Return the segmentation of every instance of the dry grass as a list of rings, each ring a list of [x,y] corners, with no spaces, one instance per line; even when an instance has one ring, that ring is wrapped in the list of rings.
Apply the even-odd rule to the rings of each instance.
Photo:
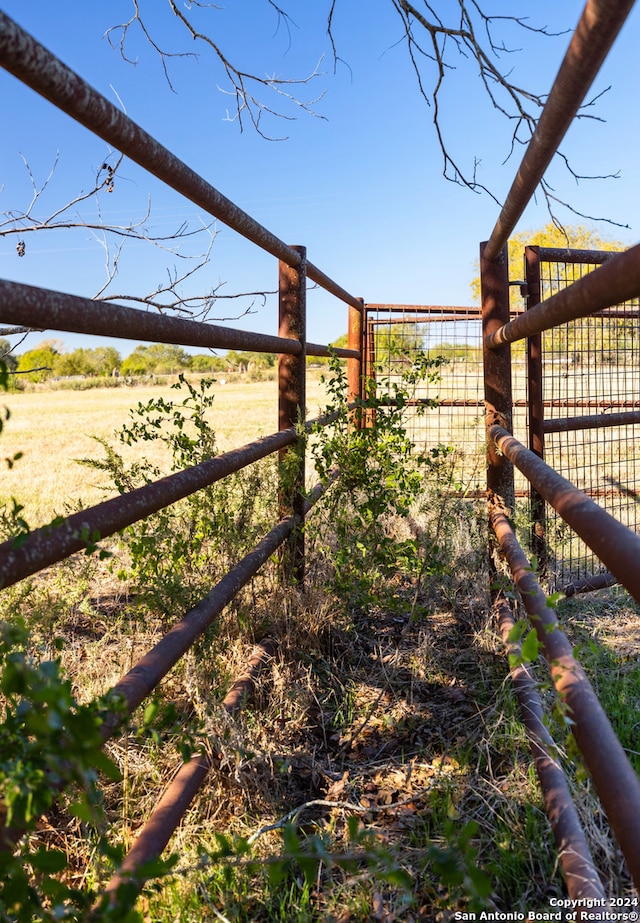
[[[127,848],[181,762],[178,749],[185,727],[205,737],[215,757],[213,769],[169,847],[180,855],[178,874],[141,902],[148,920],[329,921],[441,921],[468,905],[463,888],[447,884],[434,867],[431,848],[450,849],[467,821],[479,825],[471,843],[492,884],[489,908],[524,912],[543,909],[564,891],[530,761],[528,745],[508,686],[506,661],[490,618],[483,524],[471,505],[453,500],[443,509],[433,495],[413,519],[427,546],[440,548],[425,576],[397,574],[375,604],[350,610],[329,592],[331,562],[322,558],[309,537],[315,579],[304,593],[279,589],[272,565],[247,588],[194,649],[160,684],[160,702],[176,707],[177,719],[162,731],[162,747],[133,730],[108,744],[125,782],[105,786],[105,805],[113,839]],[[5,594],[6,613],[26,612],[42,652],[51,651],[54,637],[65,638],[64,663],[83,701],[106,691],[184,614],[180,610],[162,619],[140,609],[106,563],[80,556]],[[122,423],[131,400],[145,400],[159,392],[143,389],[111,392],[51,392],[10,396],[12,445],[42,452],[36,419],[55,435],[46,452],[67,457],[55,488],[40,487],[28,456],[16,465],[14,487],[33,497],[33,510],[50,510],[70,497],[83,471],[71,459],[95,452],[94,442],[82,443],[86,431],[107,437]],[[217,833],[255,839],[254,853],[267,864],[282,848],[280,831],[261,831],[298,808],[296,819],[304,836],[321,838],[329,851],[310,889],[295,867],[280,885],[270,884],[263,870],[224,877],[219,863],[207,863],[203,854],[217,847]],[[242,444],[277,427],[263,424],[276,405],[273,382],[219,387],[213,417],[221,448]],[[599,657],[606,648],[629,673],[640,633],[640,619],[634,609],[619,601],[608,610],[604,593],[588,619],[569,606],[566,619],[576,638],[592,638]],[[350,849],[346,822],[354,814],[371,833],[372,842],[412,876],[411,903],[405,890],[382,879],[365,861],[354,872],[332,865],[330,856]],[[238,720],[231,720],[219,707],[230,682],[242,669],[254,641],[267,635],[277,640],[277,655],[262,676],[253,701]],[[629,882],[587,784],[577,778],[576,793],[598,863],[615,897],[629,892]],[[60,810],[37,835],[64,848],[73,860],[77,883],[97,881],[99,874],[80,825]],[[597,674],[603,661],[591,663]]]
[[[160,685],[161,700],[176,705],[181,725],[201,726],[216,757],[207,781],[169,847],[180,855],[178,875],[142,902],[152,920],[216,919],[216,912],[229,920],[430,921],[466,906],[464,890],[450,890],[434,872],[428,853],[434,845],[446,850],[469,820],[479,824],[473,845],[492,882],[491,908],[505,910],[549,909],[549,900],[564,893],[522,730],[507,683],[505,659],[488,615],[487,579],[472,522],[445,549],[451,563],[424,581],[415,607],[415,583],[400,578],[380,605],[349,613],[325,591],[282,592],[264,576],[224,613],[214,630]],[[58,594],[67,597],[67,606],[47,634],[65,636],[65,663],[85,695],[102,693],[162,634],[162,622],[141,621],[118,585],[109,594],[109,575],[98,561],[94,573],[59,574],[57,588],[47,587],[48,603]],[[348,850],[347,819],[355,814],[378,845],[415,879],[410,905],[405,891],[376,878],[365,864],[356,874],[323,862],[311,892],[294,873],[284,890],[268,884],[263,874],[236,874],[229,884],[217,864],[203,866],[202,851],[217,849],[216,834],[256,837],[253,854],[267,862],[282,849],[280,831],[260,832],[298,807],[295,817],[305,835],[323,838],[330,853]],[[107,812],[115,838],[127,848],[180,763],[178,728],[168,728],[162,749],[132,733],[111,742],[108,750],[121,768],[125,784],[105,788]],[[266,634],[278,641],[277,655],[261,677],[254,701],[234,722],[218,706],[230,682],[241,670],[254,640]],[[588,787],[577,781],[576,790],[597,859],[616,895],[627,893],[628,882]],[[57,838],[63,823],[66,848],[75,859],[80,877],[91,867],[82,834],[61,816],[55,826]],[[615,629],[613,612],[598,628],[606,636]],[[80,590],[69,607],[67,580]],[[631,611],[624,622],[634,625]]]

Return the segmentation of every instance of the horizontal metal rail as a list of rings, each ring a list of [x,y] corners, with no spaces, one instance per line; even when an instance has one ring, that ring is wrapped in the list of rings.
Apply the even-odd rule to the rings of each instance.
[[[564,248],[556,248],[537,246],[531,248],[537,250],[540,262],[559,263],[575,263],[585,265],[603,263],[612,258],[616,255],[616,251],[598,250],[587,250]]]
[[[624,399],[609,399],[601,398],[597,399],[581,398],[558,398],[543,401],[543,406],[547,408],[565,408],[569,407],[582,408],[601,408],[603,417],[608,409],[617,408],[627,408],[640,407],[640,400]],[[522,406],[527,406],[527,401],[515,401],[513,405]]]
[[[575,282],[502,326],[486,338],[485,342],[488,348],[496,349],[505,344],[529,337],[567,322],[591,315],[598,311],[640,296],[640,244],[615,256]]]
[[[544,421],[543,428],[544,433],[555,433],[600,428],[625,426],[640,423],[640,410],[611,414],[602,414],[586,416],[553,419]]]
[[[0,279],[0,321],[9,323],[30,322],[30,326],[21,328],[29,331],[35,327],[78,333],[209,348],[224,348],[250,351],[300,355],[303,348],[299,340],[256,333],[180,318],[158,314],[119,305],[113,302],[97,302],[91,299]],[[360,358],[359,351],[310,343],[306,343],[306,354],[310,356],[329,357],[332,352],[340,358]]]
[[[460,314],[438,314],[434,313],[429,315],[417,315],[382,318],[377,317],[373,318],[368,318],[368,323],[372,326],[383,326],[402,325],[407,323],[414,324],[444,323],[449,322],[469,320],[475,320],[480,321],[482,316],[478,313]]]
[[[591,776],[600,800],[619,844],[636,887],[640,887],[640,851],[638,847],[638,831],[640,827],[640,781],[629,761],[581,665],[575,660],[570,642],[560,629],[555,610],[548,605],[546,595],[541,588],[505,514],[495,508],[490,513],[490,522],[512,573],[515,583],[544,653],[554,684],[571,722],[571,729]]]
[[[568,598],[575,595],[594,591],[611,587],[617,585],[618,581],[612,573],[608,572],[604,572],[587,577],[579,581],[576,581],[564,587],[562,591],[564,595]]]
[[[529,740],[532,754],[542,793],[545,810],[552,829],[561,867],[569,895],[572,899],[593,898],[604,900],[605,892],[594,864],[565,775],[557,760],[557,747],[544,723],[542,703],[529,667],[524,662],[520,662],[509,671]],[[495,603],[501,637],[508,653],[522,660],[521,643],[509,640],[510,633],[516,624],[510,604],[504,596],[499,596]]]
[[[640,537],[618,521],[516,439],[501,426],[494,424],[488,428],[488,436],[498,448],[527,478],[539,493],[583,540],[635,599],[640,603]]]
[[[588,0],[585,7],[519,168],[484,252],[484,258],[490,262],[497,259],[535,191],[581,105],[605,58],[634,4],[634,0]]]
[[[436,409],[440,407],[483,407],[485,402],[481,399],[442,399],[434,398],[434,401],[428,398],[418,398],[416,399],[410,399],[404,402],[403,406],[408,407],[418,407],[423,406],[432,407]],[[386,399],[383,397],[377,401],[377,406],[390,407],[397,407],[397,402],[392,398]]]
[[[467,314],[480,316],[481,309],[473,306],[454,306],[432,305],[417,305],[387,304],[367,303],[366,308],[367,312],[377,311],[379,312],[402,313],[412,314],[421,311],[431,313],[448,314]]]
[[[301,264],[300,254],[269,231],[206,181],[104,97],[0,10],[0,65],[82,125],[208,213],[277,258],[296,268]],[[307,277],[329,292],[357,309],[362,311],[362,301],[350,294],[311,263],[306,263]]]
[[[355,350],[338,347],[334,347],[315,344],[307,343],[305,348],[306,356],[330,358],[333,354],[338,358],[351,358],[360,359],[361,355],[359,350]]]
[[[0,279],[0,321],[23,324],[61,331],[129,339],[151,341],[209,348],[225,348],[299,355],[303,348],[298,340],[261,334],[145,311],[108,302],[97,302],[87,298]]]

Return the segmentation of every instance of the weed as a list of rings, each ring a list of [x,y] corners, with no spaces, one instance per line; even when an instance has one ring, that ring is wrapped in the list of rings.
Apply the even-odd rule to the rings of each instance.
[[[404,410],[410,398],[410,389],[426,376],[436,379],[440,362],[420,354],[404,370],[400,378],[380,379],[381,369],[376,386],[372,381],[364,383],[365,398],[356,400],[355,409],[347,406],[345,370],[333,356],[331,362],[331,375],[325,382],[331,401],[325,411],[336,418],[331,427],[316,425],[310,449],[321,480],[328,484],[333,469],[337,467],[341,476],[327,499],[332,530],[331,556],[335,574],[334,583],[336,589],[352,608],[367,606],[377,600],[387,581],[396,574],[412,573],[419,569],[417,536],[413,535],[402,539],[393,534],[390,519],[399,517],[406,520],[423,490],[423,468],[429,463],[425,457],[417,454],[405,428]]]
[[[272,463],[264,462],[202,490],[127,528],[122,535],[128,564],[120,563],[118,576],[130,586],[139,607],[168,616],[193,605],[206,594],[213,584],[251,548],[260,534],[274,518],[275,482]],[[213,403],[212,381],[203,379],[197,387],[181,375],[173,388],[179,392],[182,400],[169,400],[159,397],[137,405],[130,413],[130,421],[117,432],[118,441],[125,446],[160,442],[168,448],[171,471],[181,470],[214,457],[216,453],[216,435],[206,416]],[[129,463],[104,439],[97,439],[105,453],[103,460],[82,459],[81,463],[109,475],[118,490],[123,493],[157,480],[163,472],[143,457]]]

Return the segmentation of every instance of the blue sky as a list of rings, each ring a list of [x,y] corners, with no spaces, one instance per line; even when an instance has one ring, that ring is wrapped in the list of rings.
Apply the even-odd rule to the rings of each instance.
[[[121,102],[129,115],[226,195],[289,244],[305,244],[310,260],[346,289],[369,302],[469,304],[479,242],[489,236],[499,212],[495,202],[445,181],[429,108],[421,97],[401,38],[400,23],[388,0],[338,1],[334,25],[338,50],[346,62],[335,73],[323,21],[330,3],[294,0],[284,5],[296,25],[287,31],[264,0],[229,0],[226,9],[206,11],[225,54],[246,69],[295,77],[306,76],[318,65],[322,75],[298,91],[305,99],[325,94],[315,107],[322,119],[301,113],[296,121],[266,123],[267,132],[289,135],[286,141],[269,141],[225,119],[231,101],[217,87],[225,85],[222,69],[212,56],[174,60],[169,66],[176,93],[167,86],[159,60],[147,43],[133,36],[129,51],[139,62],[126,64],[103,37],[107,29],[131,17],[131,0],[112,0],[104,4],[59,0],[0,0],[0,7],[113,102]],[[636,98],[640,75],[638,49],[640,10],[634,9],[591,93],[613,86],[594,110],[606,121],[585,120],[573,126],[562,148],[579,173],[620,173],[619,180],[575,182],[557,165],[548,174],[560,197],[569,199],[578,210],[631,225],[628,230],[600,225],[600,232],[630,244],[640,239],[639,129]],[[109,154],[106,145],[0,70],[3,131],[0,146],[0,211],[23,210],[32,193],[21,152],[40,184],[59,155],[55,176],[35,212],[42,215],[90,186],[96,170]],[[443,94],[444,122],[452,150],[468,170],[478,157],[481,179],[504,199],[518,164],[514,157],[506,163],[510,127],[483,102],[479,80],[471,64],[460,61]],[[0,277],[91,296],[105,283],[104,250],[85,230],[25,235],[26,256],[17,256],[15,236],[0,239]],[[193,205],[125,161],[111,195],[101,196],[104,216],[114,223],[142,217],[150,196],[153,228],[166,233],[186,221],[194,228],[205,219]],[[273,290],[277,283],[277,262],[220,224],[210,259],[193,291],[224,283],[221,292]],[[513,80],[544,94],[550,89],[570,36],[544,39],[523,33],[508,40],[524,50],[509,57]],[[148,291],[181,261],[133,241],[124,248],[113,292]],[[486,0],[491,12],[529,15],[531,24],[572,30],[584,5],[577,0],[531,5],[509,0]],[[315,342],[330,342],[346,330],[345,308],[321,291],[309,294],[308,336]],[[140,0],[160,43],[178,50],[192,50],[162,0]],[[272,297],[257,315],[230,324],[275,333],[277,305]],[[543,204],[532,203],[517,229],[538,228],[549,220]],[[67,348],[94,344],[70,334],[60,334]],[[219,302],[219,315],[232,315],[234,302]],[[118,346],[125,356],[135,344],[123,340]],[[561,211],[568,224],[579,222]]]

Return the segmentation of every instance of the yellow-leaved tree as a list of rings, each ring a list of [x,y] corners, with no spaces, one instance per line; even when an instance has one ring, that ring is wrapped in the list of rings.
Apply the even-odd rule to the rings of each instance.
[[[617,240],[601,236],[597,231],[584,225],[566,226],[561,229],[551,222],[542,228],[534,231],[526,230],[513,235],[508,243],[509,261],[509,277],[512,281],[524,279],[524,251],[526,246],[537,246],[553,248],[565,248],[587,250],[600,250],[613,251],[626,249],[627,245]],[[480,278],[478,274],[470,283],[475,302],[480,302]],[[511,291],[512,307],[517,309],[521,301],[521,295],[518,286],[513,286]]]

